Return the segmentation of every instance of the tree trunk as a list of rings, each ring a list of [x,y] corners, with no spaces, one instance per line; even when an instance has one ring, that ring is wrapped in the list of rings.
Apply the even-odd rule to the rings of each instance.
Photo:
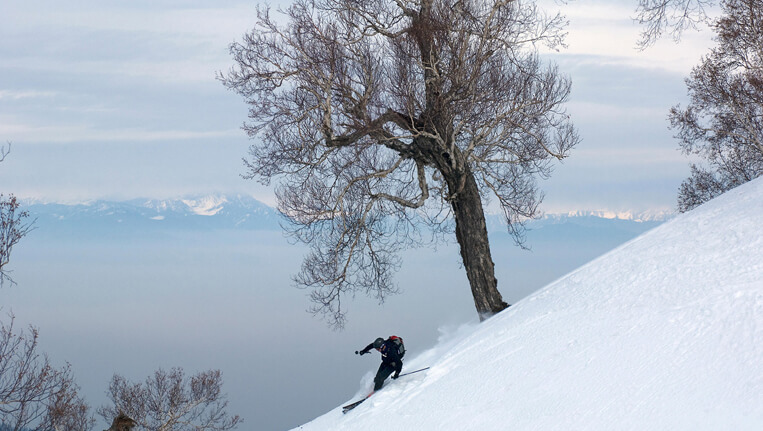
[[[471,172],[466,171],[463,186],[451,203],[454,212],[456,225],[456,235],[467,276],[470,283],[475,305],[481,321],[482,321],[510,306],[503,301],[497,286],[487,231],[485,218],[480,195],[476,182]]]

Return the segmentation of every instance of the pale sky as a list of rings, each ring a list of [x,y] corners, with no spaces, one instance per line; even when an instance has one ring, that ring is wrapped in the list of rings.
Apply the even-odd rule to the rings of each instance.
[[[227,47],[245,33],[253,22],[255,2],[231,0],[185,0],[77,1],[29,0],[3,2],[0,6],[0,142],[12,142],[12,152],[0,167],[0,192],[49,201],[70,202],[100,198],[123,199],[139,197],[164,198],[203,193],[246,193],[273,205],[272,191],[240,177],[244,170],[242,162],[250,142],[240,127],[247,117],[244,101],[215,81],[215,73],[233,66]],[[574,82],[568,109],[583,141],[542,187],[547,196],[542,207],[547,213],[577,210],[654,210],[674,208],[678,185],[688,174],[688,160],[678,151],[666,118],[670,107],[687,99],[683,80],[711,45],[711,32],[687,33],[679,46],[666,39],[642,53],[635,49],[640,27],[632,21],[636,0],[575,0],[563,8],[570,21],[567,49],[550,56]]]

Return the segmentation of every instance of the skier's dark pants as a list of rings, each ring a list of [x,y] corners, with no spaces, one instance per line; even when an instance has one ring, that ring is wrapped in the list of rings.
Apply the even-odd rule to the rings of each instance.
[[[386,363],[382,362],[380,366],[374,379],[374,391],[381,389],[385,380],[397,369],[394,362],[390,363]]]

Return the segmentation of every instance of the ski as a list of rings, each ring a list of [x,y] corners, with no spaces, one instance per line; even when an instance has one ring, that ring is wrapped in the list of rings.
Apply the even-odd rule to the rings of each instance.
[[[359,405],[369,398],[375,392],[372,392],[364,398],[360,400],[347,405],[342,407],[343,414],[345,414]],[[424,371],[431,367],[426,367],[421,369],[401,374],[397,378],[402,377],[408,375]]]
[[[375,392],[372,392],[364,398],[358,401],[352,403],[348,405],[342,407],[343,411],[343,413],[347,413],[349,411],[353,409],[362,403],[371,396]]]

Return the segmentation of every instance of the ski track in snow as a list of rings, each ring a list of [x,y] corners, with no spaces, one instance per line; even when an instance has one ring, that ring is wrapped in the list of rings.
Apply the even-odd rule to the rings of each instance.
[[[405,362],[406,371],[431,366],[429,370],[386,383],[384,388],[345,416],[338,407],[296,430],[366,430],[391,421],[401,430],[689,430],[763,430],[763,230],[763,177],[738,188],[627,243],[547,286],[480,325],[467,325],[429,351]],[[368,372],[357,395],[369,393],[373,372]]]

